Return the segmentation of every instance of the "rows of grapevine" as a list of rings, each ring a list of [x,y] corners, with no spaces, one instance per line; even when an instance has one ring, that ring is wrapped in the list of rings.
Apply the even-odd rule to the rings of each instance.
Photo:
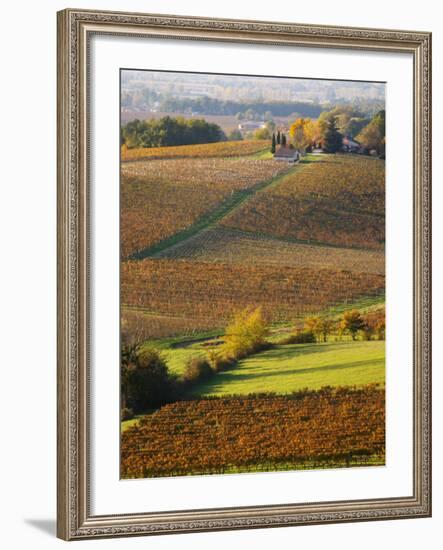
[[[303,266],[313,268],[345,269],[345,270],[384,274],[385,270],[385,259],[384,252],[380,250],[369,250],[349,249],[327,246],[312,245],[275,239],[264,235],[244,232],[220,226],[198,234],[191,238],[179,243],[156,255],[161,258],[195,260],[206,262],[227,262],[287,266]]]
[[[126,478],[149,477],[262,470],[291,469],[306,467],[332,467],[371,463],[383,464],[385,449],[385,389],[375,386],[360,388],[326,388],[316,391],[303,391],[287,396],[267,395],[181,401],[167,405],[123,433],[121,443],[121,477]]]
[[[136,252],[146,248],[187,228],[203,216],[212,211],[236,192],[247,190],[288,170],[288,165],[249,158],[226,159],[216,158],[186,158],[184,159],[156,160],[123,164],[121,171],[122,176],[121,191],[121,247],[123,257],[127,257]]]
[[[184,315],[164,314],[148,311],[144,308],[133,308],[123,307],[121,311],[121,332],[123,341],[133,341],[137,343],[152,339],[166,338],[185,334],[190,335],[207,331],[214,328],[214,319],[207,317],[196,317],[190,314]]]
[[[282,238],[291,238],[328,243],[340,246],[352,246],[376,249],[383,249],[385,239],[385,190],[384,161],[360,156],[335,155],[326,157],[307,166],[302,170],[290,173],[276,185],[270,187],[256,196],[224,219],[223,223],[228,227],[254,232],[259,232]]]
[[[213,143],[163,147],[141,148],[136,148],[130,149],[122,145],[121,154],[122,161],[129,161],[145,159],[152,159],[197,158],[226,157],[248,156],[269,149],[271,143],[267,140],[246,140],[242,141],[225,141]]]
[[[178,316],[210,319],[217,328],[231,317],[234,311],[248,307],[262,306],[265,313],[271,320],[287,320],[306,313],[320,310],[337,303],[353,302],[361,296],[378,295],[384,293],[385,277],[379,274],[303,267],[217,263],[180,260],[147,259],[142,261],[125,261],[121,267],[121,300],[123,305],[144,308],[153,312]]]

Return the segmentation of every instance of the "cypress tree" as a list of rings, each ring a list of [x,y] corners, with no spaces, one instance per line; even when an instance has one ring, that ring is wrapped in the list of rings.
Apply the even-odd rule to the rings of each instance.
[[[281,136],[281,143],[283,147],[286,147],[286,135],[283,133]]]
[[[337,129],[337,117],[330,117],[327,121],[324,136],[323,142],[323,147],[326,152],[330,153],[334,153],[341,149],[342,145],[342,137],[341,133]]]
[[[280,144],[281,142],[281,138],[280,131],[278,131],[277,134],[277,144]]]
[[[276,137],[274,132],[272,135],[271,149],[271,153],[273,153],[274,154],[276,150]]]

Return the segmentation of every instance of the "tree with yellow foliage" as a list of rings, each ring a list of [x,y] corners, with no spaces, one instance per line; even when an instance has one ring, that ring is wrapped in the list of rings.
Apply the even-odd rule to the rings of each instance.
[[[238,312],[234,317],[233,321],[227,326],[223,345],[219,351],[226,357],[232,359],[239,359],[244,357],[259,350],[261,346],[265,343],[265,338],[268,333],[268,328],[260,306],[254,309],[247,308]]]
[[[305,319],[304,324],[305,331],[313,333],[318,341],[326,342],[329,335],[332,331],[335,324],[333,320],[325,317],[312,316]]]
[[[289,131],[292,141],[292,142],[296,149],[305,150],[310,147],[315,140],[319,133],[318,127],[316,122],[309,118],[298,118],[290,127],[290,131]]]

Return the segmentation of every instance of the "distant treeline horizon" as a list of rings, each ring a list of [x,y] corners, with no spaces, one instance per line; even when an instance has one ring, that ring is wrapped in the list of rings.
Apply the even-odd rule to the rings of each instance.
[[[258,101],[246,102],[240,102],[229,100],[221,100],[204,96],[206,97],[185,99],[169,98],[165,99],[161,104],[165,111],[176,112],[176,113],[190,111],[203,114],[233,116],[250,111],[263,117],[267,116],[288,116],[294,113],[298,113],[303,116],[317,118],[324,108],[320,104],[316,103],[296,101],[270,102],[262,102]]]
[[[168,112],[176,114],[189,113],[202,115],[235,116],[241,119],[242,115],[246,118],[259,117],[263,119],[274,117],[285,117],[295,114],[302,117],[316,118],[325,110],[329,110],[340,105],[351,105],[357,110],[366,115],[371,115],[384,108],[384,104],[379,100],[373,100],[363,99],[350,102],[343,101],[326,104],[315,101],[311,102],[303,101],[243,101],[223,100],[206,96],[194,98],[180,98],[158,94],[152,90],[147,89],[131,92],[126,91],[122,93],[121,102],[121,108],[136,109],[147,108],[162,112]]]

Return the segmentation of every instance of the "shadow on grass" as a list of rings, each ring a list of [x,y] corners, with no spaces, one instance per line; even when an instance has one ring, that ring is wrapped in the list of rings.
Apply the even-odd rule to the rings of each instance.
[[[331,350],[341,351],[344,349],[352,349],[352,346],[362,342],[354,341],[356,342],[349,341],[351,342],[338,342],[307,344],[277,344],[277,347],[267,350],[255,355],[250,356],[246,361],[254,360],[262,358],[283,360],[308,355],[312,355],[327,352],[331,352]]]
[[[362,360],[336,365],[329,365],[300,368],[286,369],[283,371],[276,370],[275,368],[269,367],[270,372],[250,373],[241,373],[241,367],[234,371],[224,372],[220,374],[218,379],[214,385],[215,386],[235,381],[238,382],[243,382],[249,380],[256,380],[260,378],[282,377],[302,375],[315,372],[315,373],[339,371],[361,367],[368,365],[368,360]],[[371,368],[378,366],[383,366],[385,362],[384,359],[376,360],[370,359]],[[212,383],[205,384],[205,388],[209,388],[212,387]],[[196,393],[198,393],[196,388]]]

